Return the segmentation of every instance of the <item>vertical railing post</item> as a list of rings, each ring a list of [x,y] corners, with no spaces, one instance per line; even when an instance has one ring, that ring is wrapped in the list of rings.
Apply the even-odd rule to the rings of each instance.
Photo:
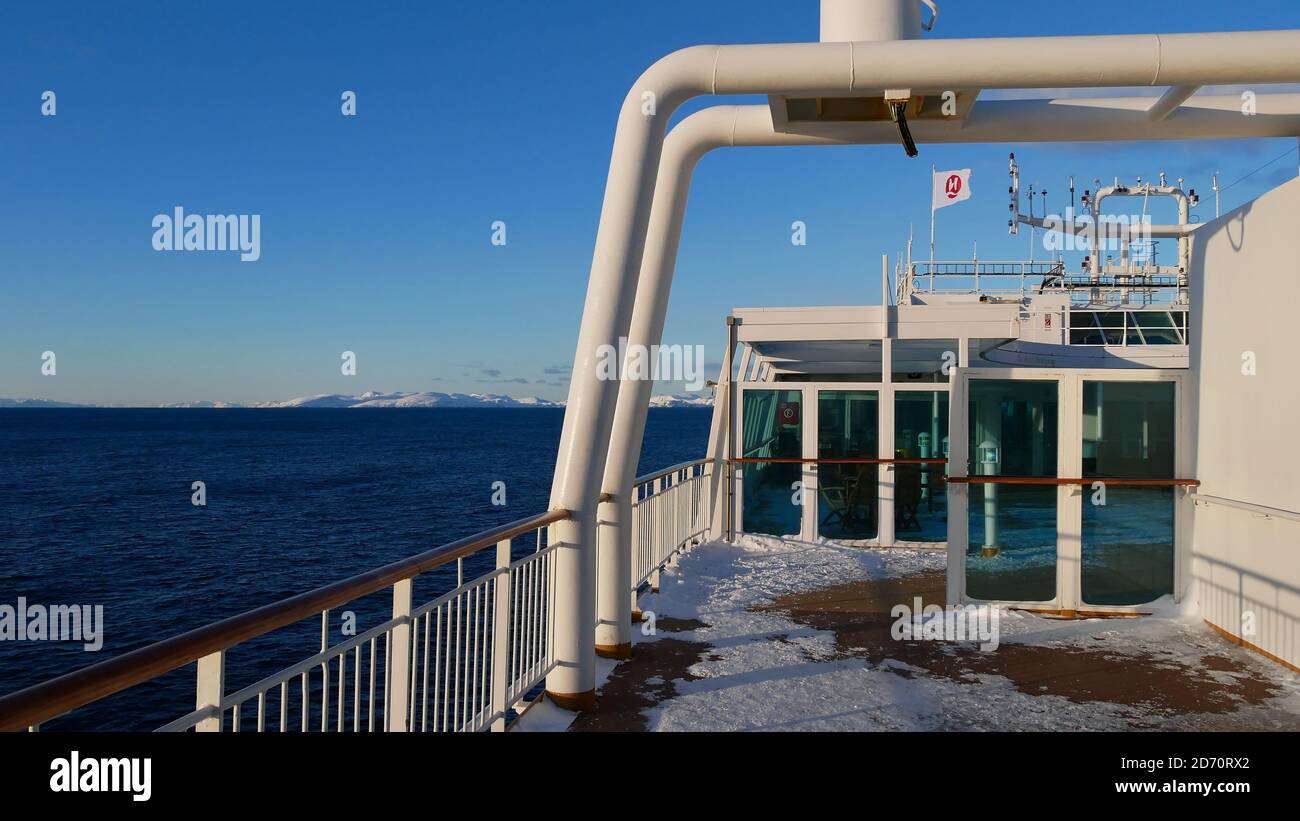
[[[385,725],[388,732],[406,732],[409,701],[411,697],[409,690],[412,633],[410,619],[412,608],[412,580],[408,578],[394,584],[392,618],[400,623],[392,628],[387,661],[389,669],[388,684],[385,702]]]
[[[509,538],[497,543],[496,567],[499,572],[495,584],[493,633],[492,640],[492,712],[496,715],[491,726],[492,732],[503,732],[506,727],[507,694],[509,681],[508,663],[510,646],[509,628],[511,609],[511,580],[510,576],[511,552],[511,542]]]
[[[215,716],[203,719],[195,726],[196,732],[221,732],[223,721],[221,705],[224,694],[224,651],[218,651],[197,660],[196,710],[210,708],[215,710]]]
[[[653,479],[653,490],[654,496],[651,509],[650,540],[652,547],[651,554],[656,567],[664,560],[663,549],[664,500],[660,495],[664,491],[663,476]],[[658,592],[658,574],[656,569],[655,584],[655,591]]]

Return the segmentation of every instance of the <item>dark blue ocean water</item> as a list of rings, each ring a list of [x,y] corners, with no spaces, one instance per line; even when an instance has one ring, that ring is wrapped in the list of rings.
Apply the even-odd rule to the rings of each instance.
[[[0,604],[98,604],[104,605],[104,650],[90,654],[74,643],[0,641],[0,695],[119,653],[546,509],[563,413],[560,409],[176,409],[0,409]],[[47,725],[51,728],[151,729],[194,708],[192,665]],[[711,414],[697,409],[651,410],[639,474],[704,455]],[[227,679],[232,690],[319,650],[318,621],[278,631],[229,654]],[[362,630],[385,618],[392,597],[379,594],[354,606]],[[450,588],[452,567],[417,582],[417,603]],[[191,504],[191,482],[206,482],[207,506]],[[507,506],[492,505],[492,482],[505,481]],[[482,571],[493,563],[490,549],[481,554]]]

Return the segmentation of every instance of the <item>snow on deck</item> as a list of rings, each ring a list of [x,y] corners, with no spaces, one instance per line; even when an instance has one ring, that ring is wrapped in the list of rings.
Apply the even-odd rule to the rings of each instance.
[[[1144,618],[1066,621],[1015,611],[1001,611],[999,648],[982,654],[975,643],[894,640],[889,609],[919,596],[941,604],[946,553],[931,549],[866,549],[743,535],[736,544],[712,543],[696,548],[663,574],[660,594],[644,593],[639,607],[655,615],[655,632],[634,630],[634,659],[620,665],[602,664],[598,708],[576,717],[543,702],[518,721],[518,730],[919,730],[1300,729],[1300,676],[1217,637],[1191,608],[1165,603]]]

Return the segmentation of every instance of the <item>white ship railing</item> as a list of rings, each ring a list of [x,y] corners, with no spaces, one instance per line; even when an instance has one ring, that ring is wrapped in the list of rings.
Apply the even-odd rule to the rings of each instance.
[[[1172,269],[1138,266],[1131,270],[1109,267],[1095,275],[1087,273],[1066,273],[1064,262],[1058,261],[913,261],[905,270],[896,290],[897,304],[909,304],[913,294],[983,295],[1024,300],[1043,293],[1069,293],[1072,305],[1089,302],[1111,302],[1123,305],[1185,305],[1187,280],[1184,274]]]
[[[571,517],[567,510],[556,510],[498,527],[377,569],[167,639],[0,698],[0,730],[38,729],[40,724],[197,661],[196,709],[158,729],[165,731],[450,731],[503,730],[513,708],[554,668],[551,646],[553,608],[552,580],[556,547],[545,538],[551,524]],[[321,651],[250,685],[228,694],[225,672],[227,654],[242,644],[315,616],[321,619]],[[392,594],[390,619],[333,645],[329,644],[331,613],[388,588]],[[415,577],[456,561],[457,587],[415,607],[411,590]],[[464,560],[490,547],[496,550],[496,568],[468,582],[461,578]],[[535,535],[535,552],[511,562],[512,540]]]
[[[647,582],[657,590],[660,571],[683,551],[704,538],[709,528],[709,483],[713,476],[712,461],[695,459],[637,479],[633,487],[632,568],[632,595]]]
[[[907,268],[904,283],[898,294],[900,303],[905,305],[912,294],[975,294],[1027,296],[1045,280],[1064,275],[1064,263],[1051,261],[1037,262],[1017,260],[913,261]]]
[[[551,647],[554,608],[553,577],[557,546],[549,541],[550,526],[571,517],[569,511],[557,510],[507,524],[371,571],[193,630],[0,698],[0,730],[37,729],[43,723],[196,662],[195,709],[157,729],[161,731],[236,732],[358,732],[397,731],[459,732],[504,729],[516,706],[543,682],[555,663]],[[707,533],[712,462],[697,459],[636,479],[633,486],[632,593],[648,581],[657,588],[659,571]],[[316,616],[320,619],[320,651],[232,693],[227,691],[227,654],[248,642]],[[388,590],[393,598],[390,619],[331,645],[331,619],[365,597]],[[413,602],[414,579],[454,561],[457,567],[456,587],[420,605]],[[495,547],[495,569],[465,582],[465,560]],[[534,551],[512,562],[514,539],[535,537]]]

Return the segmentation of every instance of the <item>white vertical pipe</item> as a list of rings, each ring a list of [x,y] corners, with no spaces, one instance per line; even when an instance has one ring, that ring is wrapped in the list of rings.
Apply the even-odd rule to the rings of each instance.
[[[915,39],[921,35],[921,0],[820,0],[820,42],[855,42]]]
[[[711,72],[717,48],[697,47],[678,51],[646,72],[625,98],[619,117],[578,339],[552,489],[551,507],[570,510],[573,517],[553,525],[557,546],[553,579],[555,606],[552,639],[555,667],[546,679],[549,700],[565,709],[586,709],[594,705],[596,594],[596,503],[605,465],[619,382],[603,378],[598,368],[603,345],[618,348],[618,341],[627,331],[666,122],[673,111],[683,100],[708,89],[703,80]],[[701,78],[698,87],[681,81],[686,77]],[[670,60],[675,72],[655,71]]]

